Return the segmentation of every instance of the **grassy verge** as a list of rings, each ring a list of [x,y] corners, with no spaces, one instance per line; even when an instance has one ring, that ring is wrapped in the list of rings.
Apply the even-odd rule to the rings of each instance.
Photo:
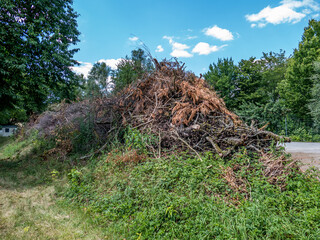
[[[66,184],[65,178],[57,176],[56,171],[64,172],[71,168],[69,163],[50,160],[45,160],[41,154],[44,150],[43,143],[34,136],[33,137],[23,140],[16,140],[12,138],[1,139],[0,148],[0,239],[6,240],[29,239],[104,239],[105,235],[90,219],[86,214],[74,207],[66,205],[64,200],[57,195],[57,187],[63,189]]]
[[[46,157],[50,143],[38,139],[34,136],[17,142],[13,139],[8,139],[0,148],[0,239],[220,239],[320,239],[320,184],[313,172],[303,174],[287,166],[288,173],[275,178],[265,175],[266,167],[258,156],[252,155],[244,151],[234,155],[232,159],[226,160],[208,153],[202,155],[202,160],[187,154],[172,155],[165,158],[149,158],[145,146],[145,137],[134,131],[127,131],[124,135],[124,145],[116,143],[98,157],[93,157],[84,164],[78,162],[74,152],[65,159]],[[283,153],[275,152],[278,157]]]
[[[69,175],[70,179],[70,187],[66,194],[70,201],[78,204],[83,207],[84,211],[91,214],[99,223],[104,225],[107,232],[111,233],[117,239],[123,238],[130,239],[239,239],[320,239],[320,216],[319,212],[320,186],[319,182],[313,178],[306,175],[292,173],[286,180],[286,187],[281,190],[278,186],[270,184],[265,178],[261,177],[262,166],[256,158],[241,154],[228,162],[210,155],[204,156],[202,162],[196,158],[185,156],[173,157],[169,159],[151,159],[141,163],[123,162],[127,153],[112,153],[106,156],[102,156],[98,164],[93,168],[73,169]],[[237,189],[228,183],[226,173],[228,168],[236,169],[239,165],[244,165],[248,168],[239,167],[240,171],[235,171],[236,177],[246,182]]]
[[[295,142],[320,142],[320,134],[313,134],[309,129],[309,131],[304,128],[298,128],[294,130],[290,135],[291,140]]]

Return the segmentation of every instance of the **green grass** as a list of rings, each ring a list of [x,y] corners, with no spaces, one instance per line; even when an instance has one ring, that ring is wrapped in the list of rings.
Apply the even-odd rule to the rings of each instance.
[[[146,137],[135,131],[127,131],[124,135],[124,145],[116,142],[105,152],[99,156],[88,159],[86,163],[79,161],[77,155],[72,153],[64,158],[47,157],[48,149],[53,147],[52,143],[40,139],[33,135],[29,138],[17,140],[11,138],[0,143],[0,239],[157,239],[320,239],[320,183],[312,172],[304,174],[294,171],[284,177],[282,185],[272,185],[262,173],[264,168],[258,157],[244,151],[237,154],[231,159],[225,160],[208,153],[202,155],[202,160],[186,153],[159,158],[146,157],[147,152],[144,144]],[[243,183],[236,187],[232,186],[226,177],[228,169],[233,169],[234,176]]]
[[[63,177],[63,173],[68,171],[71,167],[69,163],[53,160],[44,160],[42,155],[46,149],[44,147],[47,143],[33,136],[23,140],[18,140],[11,138],[1,139],[0,148],[0,240],[35,239],[103,239],[111,239],[97,226],[96,226],[86,214],[73,206],[66,205],[64,199],[57,195],[57,189],[64,189],[66,184],[66,178]]]
[[[294,173],[288,177],[286,190],[281,191],[279,187],[270,184],[261,175],[262,167],[256,158],[242,154],[228,162],[209,154],[203,157],[203,162],[196,158],[185,155],[168,159],[150,159],[145,162],[137,164],[118,164],[122,154],[113,153],[113,157],[102,156],[100,160],[96,165],[75,170],[70,173],[70,186],[68,191],[65,195],[73,202],[81,206],[97,220],[100,224],[104,224],[106,231],[113,234],[116,239],[124,238],[129,239],[263,239],[320,239],[320,186],[319,181],[312,177]],[[254,170],[246,171],[238,171],[237,176],[247,179],[248,194],[236,192],[231,188],[223,177],[223,169],[240,164]]]

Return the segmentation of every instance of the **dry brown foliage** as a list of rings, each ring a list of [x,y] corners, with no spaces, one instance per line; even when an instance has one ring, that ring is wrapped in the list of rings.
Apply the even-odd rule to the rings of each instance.
[[[241,121],[237,115],[227,109],[223,99],[220,98],[214,90],[207,85],[204,79],[196,77],[193,73],[184,71],[184,66],[177,61],[173,62],[165,61],[159,63],[155,60],[156,69],[150,74],[145,75],[141,80],[123,90],[117,97],[117,103],[114,108],[122,117],[122,122],[125,126],[128,124],[143,131],[148,129],[156,135],[160,135],[160,141],[159,146],[163,149],[170,149],[174,147],[183,150],[187,149],[195,152],[212,151],[222,156],[227,156],[231,154],[240,147],[246,147],[249,151],[263,152],[268,150],[272,141],[278,142],[282,137],[267,131],[261,130],[254,127],[250,127]]]
[[[286,184],[285,178],[291,173],[294,171],[301,172],[297,164],[297,162],[287,158],[284,155],[276,156],[270,153],[262,153],[260,159],[260,160],[263,164],[265,168],[263,173],[265,177],[267,177],[269,183],[273,184],[274,185],[279,185],[282,189],[285,188]]]
[[[114,153],[110,152],[107,157],[106,162],[110,162],[111,161],[116,163],[116,165],[121,165],[134,164],[134,165],[144,161],[146,159],[146,155],[142,154],[139,154],[137,150],[133,149],[135,150],[131,150],[121,153]]]
[[[196,77],[193,73],[185,71],[184,66],[176,61],[164,61],[159,63],[154,59],[155,70],[151,73],[147,73],[140,80],[129,86],[115,96],[82,101],[70,104],[63,103],[53,109],[42,114],[33,124],[33,128],[38,129],[46,134],[53,134],[56,130],[68,125],[71,132],[80,128],[75,120],[80,117],[86,122],[90,112],[94,122],[94,131],[98,138],[103,140],[114,130],[128,125],[141,131],[150,133],[159,137],[159,143],[151,147],[153,152],[160,156],[167,152],[189,150],[201,158],[198,152],[211,151],[225,157],[230,155],[241,147],[245,147],[248,151],[261,152],[267,152],[272,141],[278,142],[282,137],[254,126],[248,126],[240,120],[238,116],[227,109],[224,102],[210,86],[201,78]]]
[[[234,171],[231,167],[227,167],[226,169],[222,169],[224,173],[223,176],[223,177],[228,183],[231,188],[235,191],[241,193],[245,193],[247,199],[247,197],[248,193],[245,182],[246,181],[241,178],[237,177]]]

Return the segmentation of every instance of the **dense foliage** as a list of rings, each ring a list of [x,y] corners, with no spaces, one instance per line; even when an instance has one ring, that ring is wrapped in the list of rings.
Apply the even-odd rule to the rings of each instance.
[[[303,33],[302,40],[299,44],[298,48],[294,52],[293,57],[289,61],[288,66],[286,70],[286,74],[285,78],[279,87],[281,95],[286,101],[286,106],[295,114],[299,117],[305,119],[310,117],[310,112],[307,107],[307,105],[311,98],[311,91],[313,84],[311,77],[315,72],[314,66],[314,62],[320,60],[320,21],[312,20],[309,23],[308,27],[305,28]]]
[[[88,75],[88,78],[86,82],[85,80],[84,93],[85,97],[97,97],[106,96],[110,90],[110,85],[108,77],[110,76],[111,72],[111,68],[104,63],[96,62],[93,66]]]
[[[50,1],[34,0],[2,0],[0,8],[0,100],[1,104],[0,109],[0,115],[1,123],[6,123],[16,120],[25,120],[26,115],[43,110],[47,104],[55,101],[59,101],[64,98],[71,99],[75,98],[75,90],[79,82],[69,67],[77,63],[73,58],[74,53],[79,50],[70,47],[79,41],[76,18],[78,16],[72,7],[73,0],[54,0]]]
[[[311,115],[313,118],[315,127],[319,129],[320,129],[320,85],[320,62],[316,62],[315,65],[315,72],[312,76],[313,84],[313,86],[311,90],[311,96],[312,98],[309,105],[308,105]]]
[[[64,193],[70,202],[77,204],[109,233],[117,238],[136,239],[192,239],[302,239],[306,238],[315,239],[320,237],[319,213],[318,215],[320,191],[319,181],[314,176],[293,171],[290,175],[281,177],[282,187],[272,184],[263,174],[265,168],[259,158],[245,151],[235,154],[232,159],[226,160],[208,153],[202,155],[202,161],[189,155],[172,156],[166,159],[159,158],[155,159],[146,158],[144,137],[136,130],[129,129],[124,136],[125,144],[116,144],[98,159],[94,159],[90,164],[85,167],[73,168],[69,173],[69,187]],[[234,186],[227,175],[228,170],[234,172],[235,181],[242,181],[245,185]]]
[[[217,64],[214,63],[209,66],[209,70],[204,76],[207,82],[212,85],[225,100],[227,107],[231,109],[249,123],[253,121],[257,123],[261,126],[268,123],[268,129],[283,134],[287,133],[291,135],[297,134],[299,129],[304,129],[312,135],[320,133],[319,127],[318,86],[319,71],[317,63],[320,58],[320,21],[310,20],[308,27],[306,27],[298,48],[294,50],[293,56],[286,58],[284,50],[277,53],[272,52],[268,53],[264,53],[260,59],[252,57],[247,60],[241,60],[237,66],[232,59],[219,59]]]
[[[112,79],[112,81],[114,85],[113,91],[116,92],[120,91],[123,88],[141,78],[144,73],[152,70],[153,66],[150,58],[146,55],[145,51],[140,48],[131,52],[131,56],[129,59],[128,55],[124,60],[123,58],[117,66],[117,69],[113,72]]]
[[[208,152],[202,154],[202,160],[189,154],[169,155],[158,158],[148,158],[147,144],[152,144],[151,140],[158,137],[143,134],[136,129],[127,128],[121,135],[122,142],[116,136],[99,157],[93,156],[86,162],[80,158],[77,152],[73,152],[61,161],[57,161],[58,153],[54,143],[35,134],[19,141],[13,141],[0,147],[0,176],[4,179],[0,185],[16,189],[37,189],[41,186],[50,186],[50,196],[65,196],[59,201],[67,207],[68,217],[63,223],[71,221],[75,216],[75,205],[93,224],[89,226],[100,230],[95,238],[118,239],[320,239],[320,218],[319,211],[320,185],[315,172],[300,173],[281,152],[273,152],[276,160],[281,155],[289,171],[289,175],[278,175],[278,182],[274,183],[264,174],[267,170],[259,156],[244,150],[239,152],[227,160]],[[20,215],[15,215],[14,225],[21,227],[31,226],[31,230],[47,231],[48,226],[44,224],[37,224],[33,216],[35,203],[32,201],[32,208],[22,208]],[[25,221],[18,222],[25,213],[31,214]],[[52,216],[61,220],[61,212]],[[90,129],[81,133],[84,138]],[[4,234],[10,234],[8,227]],[[57,188],[53,193],[52,184]],[[9,185],[13,180],[16,184]],[[55,202],[50,201],[50,206]],[[87,143],[82,147],[88,147]]]

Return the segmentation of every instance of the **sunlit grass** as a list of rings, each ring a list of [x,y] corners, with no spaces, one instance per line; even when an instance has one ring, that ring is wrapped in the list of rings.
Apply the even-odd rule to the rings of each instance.
[[[234,155],[232,159],[223,159],[210,153],[203,153],[200,159],[189,154],[170,155],[163,158],[149,158],[139,133],[134,132],[125,144],[116,143],[99,156],[92,157],[85,163],[77,161],[77,155],[71,154],[62,160],[45,156],[49,143],[38,138],[25,139],[17,146],[17,140],[10,139],[0,147],[6,154],[0,156],[0,239],[112,239],[320,239],[320,217],[319,213],[320,183],[314,176],[295,172],[287,176],[285,188],[270,184],[262,173],[263,167],[257,156],[251,155],[244,151]],[[227,169],[234,169],[235,178],[245,179],[246,191],[242,192],[237,190],[228,183],[224,174]],[[139,152],[133,147],[139,146]]]
[[[68,169],[68,164],[53,160],[48,161],[44,161],[41,157],[39,146],[35,138],[32,139],[28,138],[19,142],[12,138],[5,138],[0,145],[0,237],[1,240],[33,239],[104,239],[105,235],[98,226],[94,226],[86,214],[71,206],[66,205],[61,197],[57,197],[56,187],[63,189],[66,183],[65,179],[62,175],[56,176],[62,171]]]

